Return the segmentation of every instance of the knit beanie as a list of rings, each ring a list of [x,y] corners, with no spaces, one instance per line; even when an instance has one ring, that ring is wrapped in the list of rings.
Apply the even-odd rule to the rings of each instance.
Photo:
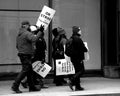
[[[81,28],[77,26],[73,26],[72,28],[73,34],[78,34],[78,33],[80,29]]]

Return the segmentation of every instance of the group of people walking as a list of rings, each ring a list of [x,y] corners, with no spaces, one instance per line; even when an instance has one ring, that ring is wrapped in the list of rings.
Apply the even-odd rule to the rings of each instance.
[[[76,90],[76,91],[80,90],[84,90],[85,89],[81,87],[80,82],[80,80],[81,74],[82,76],[85,70],[84,65],[83,59],[84,61],[84,52],[86,52],[88,51],[80,37],[81,35],[81,31],[80,27],[76,26],[73,26],[72,29],[73,33],[69,40],[67,37],[64,29],[59,27],[53,29],[52,32],[52,33],[54,37],[52,43],[53,48],[52,53],[52,55],[54,63],[54,78],[53,83],[57,84],[56,85],[56,86],[60,86],[64,84],[68,84],[71,90]],[[11,89],[16,93],[22,93],[19,88],[20,84],[22,84],[25,88],[28,87],[30,92],[33,91],[40,91],[42,87],[48,88],[47,86],[45,87],[44,85],[43,78],[39,75],[33,71],[32,67],[32,63],[38,60],[43,62],[42,63],[42,65],[45,61],[46,49],[46,43],[44,37],[44,26],[37,27],[36,25],[33,26],[37,29],[33,30],[32,31],[31,26],[29,21],[23,21],[21,24],[21,29],[20,27],[19,32],[16,39],[16,47],[18,51],[18,55],[20,59],[22,67],[22,69],[20,73],[17,76],[15,80],[12,85]],[[72,63],[75,69],[75,74],[71,75],[68,76],[68,80],[66,81],[64,78],[64,76],[56,76],[56,60],[59,59],[63,59],[65,58],[65,54],[70,57]],[[67,53],[65,49],[66,44],[71,41],[72,41],[72,53],[70,54]],[[41,86],[37,87],[35,86],[39,84]],[[75,86],[75,89],[73,89],[73,86]],[[23,81],[24,79],[24,83]],[[26,78],[28,79],[25,79]]]

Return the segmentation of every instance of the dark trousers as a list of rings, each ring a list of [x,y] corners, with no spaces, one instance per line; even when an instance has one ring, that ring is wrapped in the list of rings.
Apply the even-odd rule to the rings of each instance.
[[[77,60],[73,59],[73,61],[71,58],[71,62],[72,62],[75,69],[75,74],[74,75],[70,75],[69,78],[72,82],[72,84],[76,86],[76,87],[80,87],[80,78],[84,73],[85,69],[84,66],[84,62],[79,60],[80,59],[75,59]]]
[[[52,81],[56,84],[62,84],[64,81],[64,77],[62,75],[58,76],[56,74],[56,59],[54,59],[54,81]]]
[[[33,57],[32,62],[41,61],[44,63],[45,61],[45,51],[41,52],[37,51],[36,53],[35,51],[34,58]],[[34,78],[34,82],[37,86],[39,83],[42,87],[44,85],[43,78],[44,77],[42,77],[35,72],[34,72],[33,76],[35,79]]]
[[[18,54],[19,57],[21,61],[22,65],[22,70],[21,71],[16,78],[14,84],[15,87],[18,88],[22,80],[27,76],[27,77],[29,88],[30,89],[34,88],[33,75],[33,73],[31,61],[32,56],[30,55],[22,54]]]
[[[35,85],[39,85],[38,84],[42,86],[44,85],[44,83],[42,79],[44,79],[42,77],[35,72],[33,70],[33,76],[34,80],[33,80]],[[32,58],[32,63],[34,63],[36,61],[43,61],[44,60],[45,62],[45,53],[42,53],[42,54],[35,52],[37,53],[33,55],[35,56]],[[21,82],[25,83],[28,83],[27,79],[25,79]]]

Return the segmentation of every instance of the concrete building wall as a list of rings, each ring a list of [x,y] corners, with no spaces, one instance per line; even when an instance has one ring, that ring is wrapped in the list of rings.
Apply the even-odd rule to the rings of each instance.
[[[18,59],[16,52],[17,54],[16,45],[16,36],[21,25],[21,22],[24,20],[29,20],[32,25],[36,24],[36,22],[41,10],[44,5],[48,5],[48,0],[34,0],[34,3],[33,0],[0,0],[0,64],[8,64],[19,63],[19,57]],[[45,35],[46,41],[48,41],[48,33],[47,31]],[[30,11],[25,11],[27,10],[32,10]],[[37,10],[39,11],[36,11]]]
[[[87,42],[88,44],[89,49],[90,59],[89,61],[85,62],[85,65],[86,69],[100,69],[101,67],[101,44],[100,37],[101,39],[100,30],[100,0],[53,0],[53,8],[55,8],[56,12],[53,22],[53,27],[58,27],[58,26],[62,27],[66,30],[68,38],[69,37],[70,37],[72,33],[72,26],[76,25],[81,27],[83,36],[82,35],[83,40]]]
[[[53,7],[56,11],[56,13],[52,23],[53,24],[53,28],[58,26],[62,27],[66,30],[67,34],[67,35],[69,38],[72,33],[71,27],[74,25],[76,25],[80,26],[83,32],[83,37],[82,35],[83,40],[87,42],[89,47],[90,60],[86,62],[85,61],[85,65],[86,69],[100,69],[101,67],[101,59],[100,32],[100,0],[53,0]],[[40,13],[41,12],[35,11],[25,11],[26,10],[41,10],[44,5],[48,5],[48,1],[50,0],[0,0],[0,64],[15,64],[20,62],[18,57],[17,56],[17,52],[15,44],[16,44],[16,41],[15,41],[18,30],[20,26],[21,21],[26,20],[26,19],[30,21],[32,23],[30,24],[35,24]],[[11,66],[0,66],[0,72],[9,72],[14,71],[16,72],[20,70],[20,67],[16,66],[18,65],[15,65]],[[45,38],[48,43],[48,29],[47,32],[45,34]],[[21,10],[25,10],[23,11],[19,11]]]

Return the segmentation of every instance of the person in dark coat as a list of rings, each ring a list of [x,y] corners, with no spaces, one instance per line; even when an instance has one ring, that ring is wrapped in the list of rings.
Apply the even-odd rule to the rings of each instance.
[[[27,76],[28,83],[29,87],[29,91],[39,91],[40,89],[38,90],[35,86],[33,81],[33,77],[32,62],[32,58],[34,53],[33,42],[36,42],[40,37],[41,39],[44,29],[42,25],[39,30],[40,30],[36,36],[31,33],[28,29],[29,29],[30,25],[29,21],[23,21],[21,24],[21,29],[20,27],[19,32],[16,39],[16,46],[18,51],[18,55],[20,59],[22,65],[22,69],[21,71],[16,78],[13,84],[12,85],[11,89],[15,92],[17,93],[21,93],[23,92],[19,90],[19,86],[21,82],[21,80],[22,80]]]
[[[46,63],[45,57],[46,59],[46,53],[47,47],[46,42],[44,38],[44,33],[43,33],[41,38],[40,38],[33,44],[35,51],[34,50],[34,55],[32,59],[32,63],[34,63],[36,61],[42,61],[43,65],[45,61]],[[45,85],[42,77],[35,72],[33,71],[34,82],[36,86],[37,85],[41,86],[41,88],[47,88],[49,87]],[[36,25],[32,25],[30,26],[30,30],[33,34],[37,35],[38,31],[39,32],[38,28],[39,29]],[[28,84],[26,77],[21,83],[21,85],[25,88],[27,88]]]
[[[46,58],[46,54],[47,48],[46,42],[44,38],[44,34],[42,34],[42,38],[40,38],[36,41],[34,47],[35,45],[35,51],[33,59],[33,62],[38,61],[42,61],[43,65],[46,61],[45,58]],[[41,88],[48,88],[48,86],[44,84],[44,81],[42,77],[36,73],[34,74],[36,77],[36,84],[40,84],[41,86]],[[35,36],[38,32],[39,31],[34,31]],[[34,26],[35,26],[35,25],[34,24]],[[37,26],[36,27],[37,29]]]
[[[66,83],[68,83],[64,80],[63,76],[56,76],[56,61],[55,63],[56,59],[64,59],[65,58],[64,55],[64,46],[66,42],[67,38],[65,34],[65,30],[59,27],[58,28],[54,28],[52,31],[52,32],[54,36],[54,38],[52,42],[53,50],[52,55],[54,62],[54,84],[55,82],[56,86],[60,86]]]
[[[72,39],[72,47],[73,45],[72,49],[73,47],[72,51],[72,55],[70,56],[71,62],[72,62],[75,69],[75,74],[69,77],[69,79],[70,79],[68,83],[71,89],[73,90],[73,86],[75,86],[75,90],[78,91],[79,90],[83,90],[85,89],[81,87],[80,82],[80,78],[83,74],[85,70],[84,65],[84,61],[83,63],[84,57],[84,52],[87,52],[87,48],[85,47],[84,43],[81,38],[81,31],[80,27],[76,26],[73,26],[72,29],[73,33],[71,37]]]

